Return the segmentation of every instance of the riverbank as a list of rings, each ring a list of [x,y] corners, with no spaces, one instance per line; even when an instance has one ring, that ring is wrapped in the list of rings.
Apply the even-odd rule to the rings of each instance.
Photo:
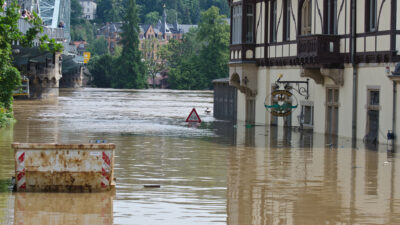
[[[8,111],[7,109],[0,107],[0,128],[8,126],[14,122],[15,122],[14,116],[12,111]]]

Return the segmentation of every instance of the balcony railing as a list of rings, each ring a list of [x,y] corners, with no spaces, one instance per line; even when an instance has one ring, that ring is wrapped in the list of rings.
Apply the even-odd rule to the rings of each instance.
[[[340,56],[340,37],[337,35],[310,35],[306,36],[299,36],[297,39],[297,55],[300,60],[306,63],[326,64],[339,63],[341,59]]]

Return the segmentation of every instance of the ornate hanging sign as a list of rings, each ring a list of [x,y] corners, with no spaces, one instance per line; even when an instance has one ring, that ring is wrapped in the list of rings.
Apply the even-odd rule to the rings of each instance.
[[[298,103],[297,99],[290,90],[293,90],[297,92],[301,95],[308,99],[309,95],[308,88],[308,79],[305,81],[279,81],[284,76],[280,74],[278,79],[275,83],[275,89],[270,95],[266,97],[264,104],[266,108],[271,114],[275,116],[282,117],[288,116],[298,107]],[[292,87],[292,84],[297,85],[294,87]],[[305,84],[305,87],[301,86]]]

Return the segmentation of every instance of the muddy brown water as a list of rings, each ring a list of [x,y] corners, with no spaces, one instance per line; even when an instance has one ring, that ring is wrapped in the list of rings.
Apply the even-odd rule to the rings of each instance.
[[[39,101],[15,101],[15,115],[18,121],[11,127],[0,130],[0,224],[163,224],[224,224],[233,225],[298,224],[400,224],[400,163],[398,155],[387,150],[387,146],[383,144],[373,149],[366,149],[361,141],[355,149],[351,148],[351,141],[347,139],[337,139],[295,130],[258,126],[250,128],[241,123],[235,124],[217,120],[204,112],[206,108],[212,108],[212,91],[186,91],[146,90],[140,91],[86,88],[74,90],[64,89],[57,100]],[[7,182],[14,172],[13,152],[10,146],[12,142],[38,142],[87,143],[93,140],[106,140],[117,145],[115,163],[116,191],[108,193],[71,194],[61,193],[11,193]],[[184,121],[193,107],[197,109],[203,122],[199,127],[189,127]]]

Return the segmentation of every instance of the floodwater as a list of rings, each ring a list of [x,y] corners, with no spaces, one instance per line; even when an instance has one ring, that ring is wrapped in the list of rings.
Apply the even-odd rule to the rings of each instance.
[[[0,224],[72,224],[138,224],[143,225],[210,224],[245,225],[288,224],[400,224],[400,160],[397,154],[387,151],[387,146],[383,144],[372,150],[367,150],[361,141],[355,149],[351,148],[351,140],[339,139],[288,129],[259,126],[253,127],[216,120],[204,112],[207,107],[212,108],[212,92],[197,91],[144,90],[140,91],[86,88],[73,90],[63,89],[58,100],[44,101],[16,101],[15,106],[15,115],[18,121],[11,127],[0,130]],[[38,142],[87,143],[93,140],[106,140],[117,145],[115,164],[116,192],[75,194],[57,193],[12,193],[9,188],[9,178],[14,175],[13,151],[10,147],[12,142]],[[194,106],[197,110],[203,122],[197,127],[187,125],[184,121]],[[160,184],[161,188],[144,188],[143,184]]]

